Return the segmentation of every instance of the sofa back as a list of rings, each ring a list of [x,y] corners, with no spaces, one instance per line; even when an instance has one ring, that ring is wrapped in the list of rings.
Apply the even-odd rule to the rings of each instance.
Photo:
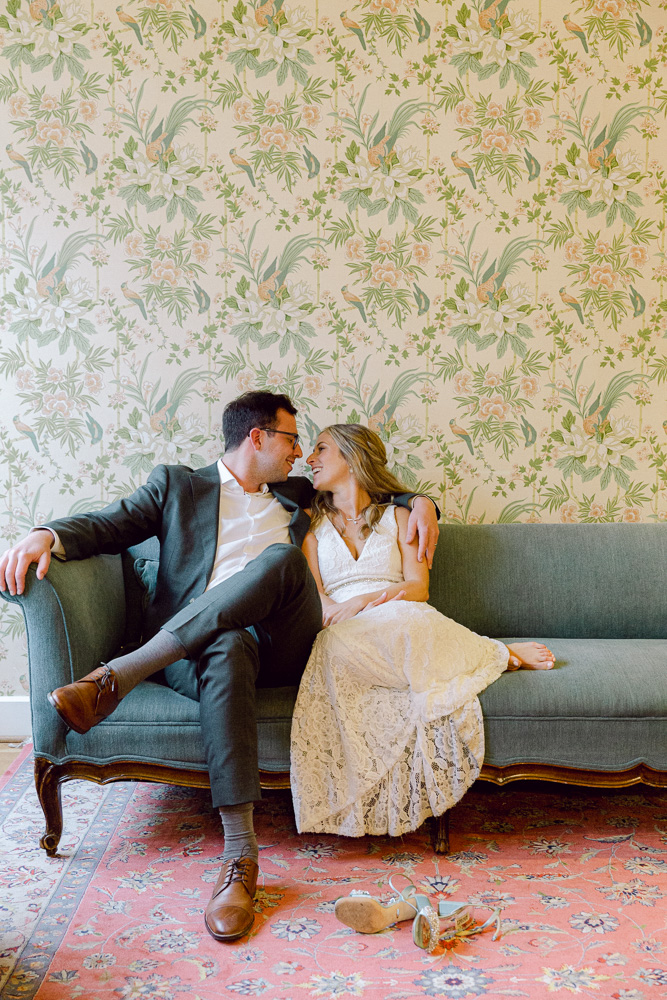
[[[659,524],[515,524],[442,525],[431,580],[429,602],[444,614],[479,633],[493,637],[590,638],[667,638],[667,525]],[[142,587],[154,587],[159,549],[157,539],[153,538],[127,551],[124,562],[130,638],[139,638]]]
[[[442,525],[431,582],[429,601],[443,613],[479,633],[493,637],[590,638],[667,638],[667,524],[609,524],[534,524]]]

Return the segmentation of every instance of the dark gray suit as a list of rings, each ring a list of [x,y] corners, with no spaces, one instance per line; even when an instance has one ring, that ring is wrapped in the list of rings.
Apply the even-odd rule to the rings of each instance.
[[[183,466],[158,466],[142,488],[97,512],[49,522],[48,526],[58,533],[69,560],[104,553],[116,553],[155,535],[160,543],[160,558],[156,590],[145,615],[144,640],[165,627],[183,644],[190,658],[165,669],[168,685],[200,701],[200,715],[215,807],[259,799],[255,702],[255,686],[280,686],[297,684],[307,661],[313,641],[321,626],[321,604],[315,583],[300,548],[310,523],[303,509],[312,501],[313,487],[307,479],[298,476],[270,486],[272,494],[292,514],[289,531],[292,544],[272,544],[240,572],[206,591],[216,555],[219,513],[220,480],[217,463],[196,471]],[[410,493],[393,498],[401,505],[408,505]]]

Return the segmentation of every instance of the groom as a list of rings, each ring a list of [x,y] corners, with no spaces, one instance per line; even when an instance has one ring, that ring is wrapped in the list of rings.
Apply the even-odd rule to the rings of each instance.
[[[69,727],[83,734],[114,711],[122,698],[139,682],[162,668],[170,686],[200,702],[200,718],[214,806],[220,810],[224,835],[223,866],[205,917],[206,927],[216,940],[231,941],[246,934],[252,926],[258,855],[252,820],[253,801],[261,796],[258,773],[255,686],[297,685],[322,622],[321,600],[300,548],[309,527],[308,507],[314,491],[308,479],[288,476],[301,452],[296,425],[296,409],[287,395],[250,391],[228,404],[223,413],[224,457],[209,467],[194,471],[184,466],[158,466],[135,493],[96,512],[55,521],[32,531],[0,558],[0,588],[22,594],[28,566],[36,562],[38,579],[45,577],[52,553],[64,559],[80,559],[100,553],[116,553],[156,534],[161,544],[157,586],[144,620],[144,645],[101,666],[82,679],[50,692],[49,701]],[[419,532],[420,551],[431,563],[438,532],[435,506],[428,498],[404,494],[393,499],[406,507],[412,498],[411,533]]]

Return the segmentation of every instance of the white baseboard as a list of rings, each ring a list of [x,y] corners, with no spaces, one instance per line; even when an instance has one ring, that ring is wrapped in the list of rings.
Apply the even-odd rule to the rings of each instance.
[[[31,722],[29,696],[0,696],[0,741],[19,741],[31,736]]]

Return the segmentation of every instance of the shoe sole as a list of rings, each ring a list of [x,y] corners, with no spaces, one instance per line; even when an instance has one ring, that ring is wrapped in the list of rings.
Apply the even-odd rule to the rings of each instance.
[[[374,897],[347,897],[337,900],[334,909],[335,917],[342,923],[360,933],[377,933],[398,922],[414,918],[416,911],[415,906],[403,900],[386,906],[382,904]]]
[[[234,941],[247,935],[250,931],[254,923],[254,916],[253,916],[246,928],[242,931],[231,934],[222,935],[214,932],[210,927],[205,916],[205,925],[208,932],[216,941],[224,943]]]
[[[72,730],[84,736],[92,727],[85,729],[81,729],[70,721],[63,713],[57,703],[53,695],[53,692],[48,692],[47,697],[49,702],[55,710],[63,722]]]

